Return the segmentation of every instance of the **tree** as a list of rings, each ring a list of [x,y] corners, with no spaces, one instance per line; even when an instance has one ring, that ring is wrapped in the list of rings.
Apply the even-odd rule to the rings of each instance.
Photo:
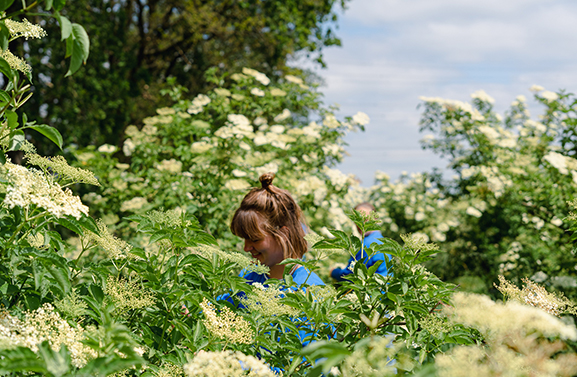
[[[67,70],[63,52],[55,48],[55,42],[47,40],[30,47],[36,94],[26,110],[36,119],[58,127],[67,141],[83,145],[107,143],[117,144],[124,127],[152,114],[155,108],[166,104],[159,93],[165,86],[166,79],[173,75],[178,83],[187,88],[191,97],[210,88],[202,75],[209,67],[218,66],[227,71],[238,71],[241,67],[249,66],[270,75],[297,70],[286,65],[298,53],[304,53],[323,66],[322,53],[324,47],[341,44],[334,34],[334,22],[338,19],[334,9],[338,3],[343,8],[348,0],[291,0],[287,1],[237,0],[208,1],[182,0],[91,0],[71,3],[62,14],[87,26],[92,45],[90,58],[83,70],[73,77],[63,78]],[[58,33],[59,26],[54,19],[44,25],[49,34]]]

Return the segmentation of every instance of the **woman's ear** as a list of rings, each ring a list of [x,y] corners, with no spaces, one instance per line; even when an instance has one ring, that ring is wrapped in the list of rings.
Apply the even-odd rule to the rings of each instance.
[[[284,235],[288,236],[289,234],[289,228],[287,226],[282,226],[280,229],[280,233],[281,231]]]

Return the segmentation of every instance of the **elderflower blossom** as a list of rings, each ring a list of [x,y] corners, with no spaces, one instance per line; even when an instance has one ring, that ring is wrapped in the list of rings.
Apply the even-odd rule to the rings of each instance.
[[[36,233],[34,234],[28,234],[26,238],[30,246],[39,249],[45,248],[45,238],[43,234],[41,233]]]
[[[490,338],[506,336],[517,332],[526,333],[535,331],[545,336],[558,337],[565,339],[577,340],[577,328],[567,325],[554,316],[539,308],[524,305],[514,301],[510,301],[504,304],[493,302],[489,297],[481,295],[461,293],[456,293],[453,297],[453,307],[444,307],[445,311],[455,322],[474,327]]]
[[[243,254],[236,252],[227,252],[210,245],[200,245],[190,249],[195,253],[208,260],[212,260],[215,254],[221,259],[229,263],[235,263],[242,269],[259,274],[268,274],[269,268],[263,265],[258,262],[254,263],[252,259]]]
[[[218,314],[215,307],[205,297],[199,305],[201,308],[205,317],[203,323],[208,331],[214,336],[218,338],[225,339],[230,342],[237,344],[250,344],[253,342],[255,334],[249,322],[240,316],[232,312],[230,308],[223,306]]]
[[[550,91],[542,91],[540,94],[540,96],[544,98],[548,103],[555,101],[559,98],[558,94],[555,93]]]
[[[156,164],[156,168],[160,171],[166,171],[170,173],[177,173],[181,172],[182,168],[182,162],[178,161],[173,158],[169,160],[164,160],[162,161],[158,164]]]
[[[59,351],[62,345],[66,345],[70,353],[72,364],[79,369],[86,365],[89,360],[98,357],[98,354],[91,348],[81,343],[84,338],[84,330],[80,327],[73,327],[56,312],[51,304],[46,303],[34,311],[27,312],[23,321],[11,315],[6,311],[0,311],[0,349],[9,349],[17,347],[24,347],[28,348],[34,352],[38,352],[38,345],[47,340],[52,350]]]
[[[97,150],[102,153],[112,153],[116,152],[117,148],[118,147],[108,144],[102,144]]]
[[[246,75],[248,75],[254,77],[257,81],[266,86],[270,83],[270,79],[264,74],[260,72],[253,69],[244,67],[241,71]]]
[[[163,364],[159,369],[159,370],[154,372],[154,377],[180,377],[184,376],[184,372],[183,367],[169,362],[163,362]]]
[[[8,49],[4,50],[0,50],[0,57],[2,58],[9,64],[10,68],[20,71],[28,75],[31,71],[31,67],[22,59],[16,56]]]
[[[564,155],[551,151],[548,154],[543,157],[543,161],[544,160],[548,162],[554,167],[562,174],[568,174],[567,163],[567,159]]]
[[[125,241],[114,236],[100,218],[96,223],[99,231],[98,234],[90,232],[86,232],[84,237],[88,240],[101,247],[106,252],[106,256],[112,260],[124,259],[130,256],[130,251],[132,250],[132,246]]]
[[[482,212],[478,209],[474,207],[470,206],[466,209],[466,213],[471,216],[479,218],[482,216]]]
[[[250,90],[250,93],[254,95],[259,97],[263,97],[265,96],[265,92],[262,89],[258,88],[255,87]]]
[[[550,314],[557,316],[565,312],[569,312],[573,314],[577,314],[577,309],[573,303],[561,294],[557,295],[549,292],[544,288],[526,278],[522,279],[524,285],[521,290],[516,286],[506,280],[503,276],[499,276],[499,285],[494,285],[506,298],[535,307],[539,308]]]
[[[25,153],[25,158],[29,164],[37,166],[45,170],[50,170],[51,172],[67,179],[73,183],[83,183],[100,186],[98,181],[92,172],[84,169],[72,167],[69,165],[63,156],[45,157],[39,155],[35,153]]]
[[[482,102],[485,102],[490,104],[494,104],[495,102],[494,98],[493,98],[484,91],[483,90],[479,90],[471,94],[471,98],[476,99],[477,99]]]
[[[425,234],[419,233],[415,233],[411,234],[401,234],[400,237],[404,242],[406,247],[414,251],[420,250],[422,252],[437,250],[439,249],[438,245],[432,243],[428,243],[428,238]]]
[[[270,286],[265,286],[259,283],[254,283],[252,286],[256,288],[244,298],[240,301],[251,311],[260,313],[265,316],[282,316],[280,315],[296,316],[299,314],[299,310],[282,303],[280,300],[284,297],[284,293],[280,289]]]
[[[190,105],[187,110],[187,113],[192,114],[197,114],[201,112],[205,106],[211,102],[211,99],[207,96],[203,94],[200,94],[192,100]]]
[[[239,351],[233,351],[229,350],[221,351],[206,351],[202,350],[197,352],[192,360],[183,366],[184,371],[187,377],[239,377],[243,376],[258,377],[280,377],[274,373],[269,367],[260,360],[252,356],[245,355]]]
[[[113,276],[109,276],[104,291],[110,298],[114,304],[116,312],[123,314],[127,311],[133,309],[140,309],[154,305],[154,295],[149,291],[143,288],[139,282],[135,281],[130,281],[123,279],[118,279]]]
[[[16,21],[9,19],[5,19],[4,22],[10,33],[12,38],[16,38],[23,37],[27,40],[30,38],[34,38],[39,39],[44,37],[47,35],[45,30],[39,25],[30,23],[26,18],[22,22]]]
[[[274,121],[277,122],[277,123],[282,121],[285,120],[291,116],[291,111],[285,108],[282,112],[274,117]]]
[[[7,162],[4,166],[7,170],[7,177],[9,185],[6,189],[6,195],[3,204],[10,208],[17,206],[27,208],[31,205],[35,205],[43,208],[53,215],[58,218],[68,215],[79,219],[83,214],[88,215],[88,207],[83,205],[79,197],[73,195],[69,189],[62,189],[58,183],[54,182],[52,177],[44,174],[36,170],[29,170],[22,166]]]
[[[358,112],[352,117],[352,121],[356,124],[363,126],[367,125],[370,121],[370,119],[368,115],[366,113],[362,112]]]
[[[270,90],[270,94],[273,96],[282,97],[282,96],[286,96],[287,93],[283,90],[277,88],[273,88]]]
[[[242,179],[231,179],[225,183],[225,188],[232,191],[236,191],[245,190],[251,187],[250,186],[250,185],[246,180]]]
[[[141,197],[135,197],[125,202],[121,205],[120,211],[135,211],[141,209],[144,205],[148,204],[148,202],[145,198]]]
[[[298,77],[291,75],[286,75],[285,78],[287,81],[292,83],[300,85],[304,83],[302,79]]]

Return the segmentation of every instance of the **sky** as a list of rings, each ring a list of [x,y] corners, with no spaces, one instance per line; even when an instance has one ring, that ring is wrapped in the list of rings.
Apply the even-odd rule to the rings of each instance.
[[[571,92],[577,92],[577,1],[567,0],[351,0],[339,18],[337,34],[342,42],[342,47],[331,47],[323,52],[328,68],[315,70],[325,81],[325,86],[321,88],[326,104],[340,104],[339,116],[352,115],[361,110],[372,119],[365,132],[353,133],[346,136],[348,157],[338,166],[343,172],[355,174],[365,187],[373,184],[375,170],[383,171],[396,180],[404,170],[409,173],[427,171],[434,167],[446,169],[447,161],[420,147],[419,141],[425,134],[419,134],[420,96],[470,101],[472,92],[482,89],[495,99],[495,109],[502,113],[519,94],[526,95],[534,118],[540,113],[540,106],[532,100],[531,85],[540,85],[551,91],[565,90]]]

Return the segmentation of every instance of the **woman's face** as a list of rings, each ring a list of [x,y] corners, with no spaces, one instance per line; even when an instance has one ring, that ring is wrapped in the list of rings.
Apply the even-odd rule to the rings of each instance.
[[[244,251],[251,253],[252,257],[258,260],[262,264],[269,267],[273,266],[284,260],[283,249],[277,240],[271,235],[267,233],[263,239],[257,240],[251,240],[245,239]]]

